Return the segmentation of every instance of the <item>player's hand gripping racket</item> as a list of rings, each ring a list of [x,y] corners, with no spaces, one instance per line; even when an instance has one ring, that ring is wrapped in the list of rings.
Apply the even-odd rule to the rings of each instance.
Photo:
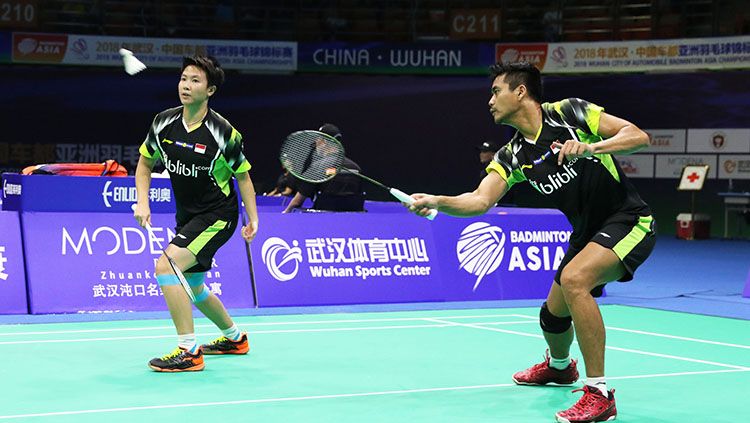
[[[284,141],[281,147],[280,156],[281,163],[291,174],[300,179],[312,183],[320,183],[332,179],[338,172],[343,171],[354,174],[373,184],[386,190],[401,202],[411,205],[416,200],[409,195],[395,188],[389,187],[356,171],[342,167],[345,155],[343,145],[336,139],[322,132],[311,130],[305,130],[292,133]],[[438,212],[434,209],[425,217],[430,220],[434,219]]]
[[[195,303],[196,298],[191,288],[184,275],[179,268],[172,258],[168,255],[165,247],[162,251],[164,255],[167,259],[174,273],[177,277],[181,285],[187,294],[191,302]],[[149,233],[151,233],[152,229],[150,225],[146,222],[146,228]]]

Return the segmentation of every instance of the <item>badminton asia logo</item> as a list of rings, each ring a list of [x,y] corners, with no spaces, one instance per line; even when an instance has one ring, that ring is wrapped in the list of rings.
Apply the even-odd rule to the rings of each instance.
[[[499,266],[503,257],[506,238],[501,228],[490,225],[484,222],[476,222],[466,227],[462,232],[456,246],[456,252],[461,268],[473,275],[478,276],[472,290],[475,291],[485,276],[495,271]]]
[[[283,282],[293,279],[297,274],[299,270],[299,265],[302,260],[302,252],[296,240],[292,241],[292,246],[282,239],[277,237],[271,237],[264,242],[261,253],[263,262],[267,267],[271,275],[276,279]]]
[[[4,246],[0,246],[0,280],[4,281],[8,279],[9,275],[5,272],[5,264],[8,260],[4,255],[5,251],[5,247]]]

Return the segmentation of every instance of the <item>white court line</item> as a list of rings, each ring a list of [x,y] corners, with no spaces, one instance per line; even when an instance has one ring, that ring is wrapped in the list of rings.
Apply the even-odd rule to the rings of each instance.
[[[653,332],[636,330],[611,326],[605,326],[606,329],[616,331],[638,334],[671,339],[682,340],[692,342],[708,344],[722,346],[745,349],[750,349],[750,345],[735,344],[708,340],[697,338],[679,336]],[[537,320],[539,317],[524,315],[518,315],[516,316]]]
[[[261,334],[288,333],[334,332],[377,330],[402,329],[437,328],[451,327],[456,325],[452,323],[444,323],[446,324],[411,325],[395,326],[371,326],[335,328],[297,329],[264,330],[250,332],[250,336]],[[0,345],[36,344],[43,343],[62,343],[91,342],[112,341],[150,339],[173,338],[174,334],[167,335],[151,335],[96,338],[64,339],[42,340],[0,341]],[[493,325],[518,324],[526,324],[534,322],[522,321],[511,321],[507,322],[485,322],[480,324]],[[217,336],[217,333],[197,333],[196,337],[206,337]],[[416,320],[425,320],[422,318]]]
[[[646,351],[609,346],[604,347],[608,349],[637,354],[683,361],[692,362],[736,369],[746,371],[750,371],[750,367],[741,366],[710,361],[695,359],[684,357],[650,352]],[[445,320],[433,318],[426,318],[423,320],[431,321],[437,323],[453,323],[457,326],[467,327],[484,330],[513,334],[530,337],[544,338],[542,335],[536,335],[520,332],[502,329],[493,328],[482,326],[478,324],[469,324],[450,322]]]
[[[421,317],[387,318],[363,319],[329,320],[307,321],[271,322],[247,323],[241,322],[242,318],[247,316],[242,316],[239,318],[235,318],[241,326],[263,326],[286,325],[304,325],[334,323],[355,323],[378,322],[417,321],[424,319]],[[41,331],[13,332],[0,333],[0,336],[27,335],[33,335],[42,334],[44,335],[55,334],[89,333],[110,332],[135,331],[158,330],[170,330],[175,328],[171,325],[169,326],[160,326],[117,328],[89,329],[79,330]],[[441,318],[452,319],[487,318],[504,317],[517,317],[528,318],[529,316],[518,314],[488,314],[486,315],[465,315],[441,317]],[[211,328],[216,327],[212,324],[195,325],[195,328]],[[92,323],[90,322],[68,322],[63,324],[76,323]]]
[[[518,386],[512,383],[495,384],[447,387],[425,388],[414,389],[338,394],[292,397],[287,397],[260,399],[251,399],[215,402],[172,404],[100,409],[76,410],[42,413],[7,415],[0,415],[0,420],[29,418],[34,417],[47,417],[90,414],[110,413],[134,411],[170,409],[177,408],[202,407],[249,404],[318,400],[363,397],[397,395],[436,392],[476,390],[483,389],[505,388]],[[743,372],[748,370],[715,370],[713,371],[705,371],[655,374],[607,377],[611,380],[626,379],[639,379],[712,374],[739,372]]]

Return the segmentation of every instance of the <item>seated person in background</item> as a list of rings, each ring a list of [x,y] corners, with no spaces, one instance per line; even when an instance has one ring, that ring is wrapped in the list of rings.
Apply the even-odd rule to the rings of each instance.
[[[313,209],[329,211],[364,211],[364,194],[362,190],[362,178],[347,171],[341,171],[329,181],[316,184],[305,182],[293,177],[293,185],[298,191],[282,213],[287,213],[301,206],[307,198],[313,198]],[[340,130],[334,124],[326,123],[318,130],[336,139],[343,143],[343,136]],[[350,159],[345,157],[342,167],[357,172],[361,171],[360,167]]]
[[[296,189],[294,187],[294,183],[293,178],[285,168],[282,175],[280,175],[273,190],[264,195],[271,196],[292,196],[296,193]]]

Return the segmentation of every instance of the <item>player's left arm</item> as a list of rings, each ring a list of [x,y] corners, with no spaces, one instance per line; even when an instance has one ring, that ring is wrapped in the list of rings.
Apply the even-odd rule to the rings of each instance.
[[[562,164],[564,158],[570,159],[581,157],[588,157],[598,154],[613,154],[624,155],[633,153],[650,145],[648,135],[634,124],[624,119],[606,113],[601,111],[597,134],[602,137],[602,141],[589,144],[574,140],[568,140],[563,143],[557,141],[552,144],[553,149],[560,149],[558,156],[558,164]]]
[[[242,228],[242,237],[248,242],[252,241],[257,234],[259,222],[256,201],[256,195],[251,178],[246,170],[245,172],[236,173],[235,177],[237,180],[239,192],[245,208],[248,218],[248,224]]]

